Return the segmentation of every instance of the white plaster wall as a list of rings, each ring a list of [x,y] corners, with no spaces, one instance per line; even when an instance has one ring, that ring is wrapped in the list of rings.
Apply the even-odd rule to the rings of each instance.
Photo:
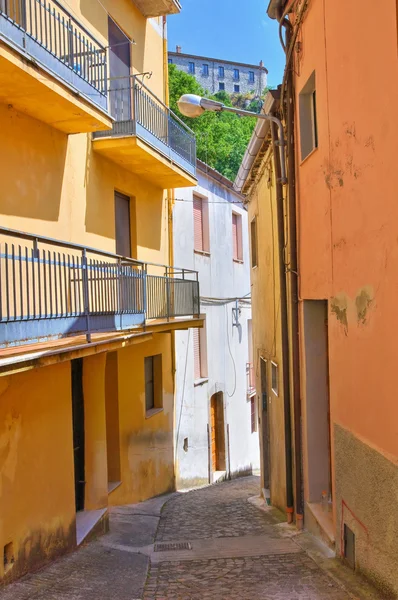
[[[259,449],[258,432],[251,433],[251,411],[247,393],[246,364],[249,360],[248,333],[248,321],[251,317],[251,308],[242,306],[239,319],[240,329],[232,326],[232,309],[236,303],[210,306],[202,299],[201,312],[206,314],[207,360],[208,377],[198,385],[194,380],[193,355],[193,331],[176,332],[176,412],[175,445],[177,484],[181,488],[211,481],[208,441],[208,429],[210,414],[210,397],[217,392],[224,392],[224,417],[226,433],[226,462],[227,474],[235,475],[241,472],[259,469]],[[198,270],[201,297],[220,298],[242,297],[250,292],[250,271],[247,211],[237,203],[240,197],[199,170],[199,185],[195,188],[177,190],[173,216],[174,234],[174,261],[176,266]],[[195,192],[208,199],[210,250],[210,256],[195,253],[193,241],[193,196]],[[233,262],[232,211],[242,214],[243,264]],[[188,450],[184,450],[184,438],[188,440]],[[227,424],[229,428],[229,445],[227,433]],[[228,347],[228,338],[231,352]]]

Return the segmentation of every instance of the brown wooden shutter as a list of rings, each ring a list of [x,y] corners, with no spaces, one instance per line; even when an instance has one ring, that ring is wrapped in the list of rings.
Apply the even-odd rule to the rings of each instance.
[[[194,249],[200,251],[204,251],[203,238],[203,206],[201,198],[194,196],[193,201],[194,228]]]
[[[232,212],[232,226],[233,248],[233,256],[234,260],[238,260],[238,218],[236,214]]]
[[[196,380],[201,378],[201,361],[200,338],[200,332],[197,328],[193,330],[194,352],[194,379]]]

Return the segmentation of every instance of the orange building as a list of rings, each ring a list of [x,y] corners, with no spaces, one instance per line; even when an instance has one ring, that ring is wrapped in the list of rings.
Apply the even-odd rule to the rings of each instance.
[[[304,517],[305,527],[322,536],[350,564],[383,588],[386,597],[398,593],[396,566],[398,527],[394,514],[398,490],[398,411],[395,395],[395,349],[398,327],[395,309],[398,265],[398,213],[395,174],[398,143],[393,117],[398,98],[397,1],[385,0],[381,8],[368,0],[360,3],[341,0],[270,0],[268,15],[279,21],[286,48],[286,69],[280,96],[280,115],[284,123],[288,148],[288,185],[283,188],[285,222],[284,259],[288,304],[287,310],[292,458],[293,506],[286,505],[299,518]],[[261,171],[261,160],[266,160],[267,136],[241,174],[239,188],[249,194],[253,218],[257,210],[270,211],[266,190],[261,198],[261,183],[268,175],[269,187],[275,184],[267,171]],[[375,75],[383,79],[382,93],[376,94],[371,82]],[[286,455],[271,454],[270,460],[283,466]],[[256,240],[262,239],[261,218],[257,220]],[[273,293],[277,306],[282,291],[278,283]],[[253,303],[253,337],[257,340],[255,307]],[[284,435],[282,422],[270,436]],[[252,274],[253,289],[259,284],[259,273]],[[298,287],[297,302],[294,287]]]

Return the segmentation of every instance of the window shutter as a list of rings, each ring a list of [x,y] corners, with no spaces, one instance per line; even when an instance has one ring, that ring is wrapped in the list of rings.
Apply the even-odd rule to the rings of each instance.
[[[203,207],[202,200],[194,196],[193,203],[194,227],[194,249],[200,251],[204,251],[203,240]]]
[[[251,431],[252,433],[256,431],[256,418],[255,401],[255,397],[254,397],[250,399],[251,405]]]
[[[234,212],[232,215],[232,226],[233,246],[233,258],[238,261],[238,221],[237,216]]]
[[[201,378],[201,364],[200,341],[200,334],[199,329],[193,329],[194,351],[194,379],[196,380]]]

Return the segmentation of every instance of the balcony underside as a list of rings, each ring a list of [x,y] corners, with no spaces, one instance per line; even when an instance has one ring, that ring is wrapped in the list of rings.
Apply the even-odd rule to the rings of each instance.
[[[164,189],[190,187],[196,185],[195,168],[175,152],[160,141],[155,139],[153,145],[145,142],[136,135],[112,136],[98,138],[93,141],[95,150],[110,160],[145,179],[151,183]],[[143,135],[151,136],[150,132],[144,132]],[[160,151],[155,149],[155,142]]]
[[[14,373],[29,369],[42,367],[61,362],[98,353],[118,350],[129,345],[143,343],[150,340],[154,334],[165,333],[177,330],[186,330],[192,328],[203,328],[205,316],[201,315],[193,318],[173,318],[168,321],[164,319],[158,319],[146,323],[145,327],[139,326],[123,331],[93,334],[91,342],[87,344],[86,335],[78,335],[45,342],[39,342],[0,349],[0,376]]]
[[[58,72],[58,77],[53,76],[46,68],[39,66],[39,62],[20,52],[11,48],[5,43],[0,40],[0,102],[11,106],[17,110],[54,127],[68,134],[107,130],[112,127],[112,119],[106,114],[106,97],[102,108],[95,103],[84,99],[84,95],[101,96],[89,84],[83,81],[80,77],[42,48],[37,47],[49,61],[53,62]],[[0,19],[0,25],[10,25],[6,20]],[[98,103],[103,99],[98,98]]]
[[[147,17],[156,17],[171,14],[175,14],[181,12],[181,6],[179,0],[134,0],[134,3],[138,8],[143,15]]]

